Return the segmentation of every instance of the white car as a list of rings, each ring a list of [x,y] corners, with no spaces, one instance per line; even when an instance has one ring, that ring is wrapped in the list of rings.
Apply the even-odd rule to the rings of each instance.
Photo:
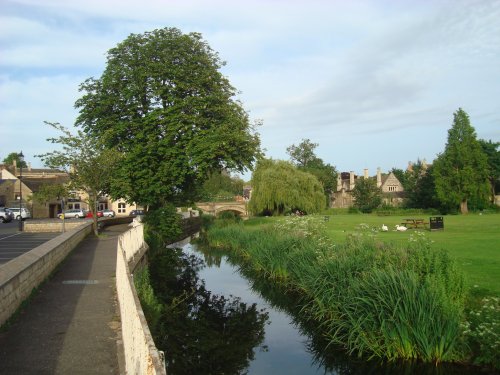
[[[114,211],[110,209],[106,209],[99,211],[102,212],[104,218],[105,217],[115,217],[115,211]]]
[[[16,207],[7,208],[13,213],[15,219],[18,220],[22,219],[23,220],[30,218],[31,218],[31,214],[29,210],[23,207],[24,208],[18,208],[20,207],[14,208]]]
[[[86,213],[84,210],[80,209],[70,209],[64,211],[64,216],[65,219],[74,218],[85,218],[86,214]],[[58,218],[62,219],[63,218],[63,214],[59,212],[58,217]]]

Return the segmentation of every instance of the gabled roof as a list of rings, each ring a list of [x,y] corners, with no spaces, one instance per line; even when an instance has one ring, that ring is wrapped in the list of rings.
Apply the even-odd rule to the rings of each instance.
[[[33,192],[38,191],[42,185],[60,185],[69,182],[69,176],[56,176],[52,177],[40,178],[35,178],[27,177],[22,179],[23,183]]]

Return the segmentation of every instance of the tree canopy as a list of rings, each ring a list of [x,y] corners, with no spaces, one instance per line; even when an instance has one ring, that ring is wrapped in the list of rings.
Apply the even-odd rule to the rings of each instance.
[[[381,189],[377,187],[375,180],[370,178],[358,178],[355,185],[352,194],[355,200],[354,205],[357,208],[362,212],[369,213],[380,205],[382,201],[382,194]]]
[[[490,184],[491,192],[491,202],[494,203],[496,193],[500,188],[500,149],[499,151],[500,143],[498,142],[492,142],[491,140],[487,141],[480,139],[479,142],[481,147],[483,151],[487,157],[488,169],[488,179]]]
[[[329,204],[331,195],[336,189],[337,181],[337,171],[335,167],[329,164],[325,164],[323,160],[316,155],[314,151],[318,145],[318,143],[314,143],[307,139],[303,139],[301,143],[298,146],[292,145],[287,148],[287,152],[290,156],[291,162],[301,170],[309,173],[315,176],[319,181],[322,184],[326,199],[327,204]]]
[[[301,171],[289,162],[285,161],[268,159],[263,159],[258,161],[257,165],[252,176],[252,196],[249,205],[250,210],[255,214],[266,213],[264,214],[278,215],[299,210],[308,213],[315,213],[325,208],[324,192],[321,184],[316,177],[306,172]]]
[[[472,199],[476,202],[487,199],[489,190],[488,183],[488,167],[487,158],[480,145],[477,139],[474,127],[470,123],[469,115],[461,108],[454,113],[454,119],[452,127],[448,130],[448,137],[444,152],[440,154],[433,164],[433,171],[435,182],[436,190],[439,200],[445,204],[452,205],[459,208],[462,213],[468,213],[468,206],[467,202]]]
[[[244,181],[240,178],[233,177],[228,173],[224,171],[212,173],[208,179],[203,183],[200,196],[203,201],[217,201],[227,199],[233,200],[234,196],[243,194]]]
[[[94,219],[94,230],[97,235],[97,221],[96,208],[99,197],[109,192],[112,184],[115,179],[113,172],[121,158],[121,154],[115,149],[107,149],[81,131],[75,135],[63,126],[58,123],[52,123],[46,122],[46,124],[60,131],[62,135],[56,138],[52,138],[46,139],[52,143],[56,143],[62,145],[62,150],[49,152],[38,156],[44,161],[45,165],[51,168],[56,168],[68,172],[70,177],[70,184],[67,190],[74,190],[86,192],[88,198],[87,202]],[[60,194],[62,190],[55,193]]]
[[[184,34],[176,28],[164,28],[141,34],[132,34],[108,52],[106,68],[100,78],[90,78],[81,84],[83,95],[75,104],[80,112],[76,124],[91,136],[101,139],[108,148],[116,147],[124,156],[118,167],[118,182],[112,186],[114,194],[143,205],[162,206],[166,202],[194,198],[196,186],[201,184],[209,174],[223,169],[243,172],[251,167],[260,151],[260,140],[240,102],[235,99],[236,90],[219,70],[225,64],[198,33]]]
[[[311,142],[309,139],[303,139],[299,145],[297,146],[293,144],[285,149],[290,156],[292,163],[298,167],[307,167],[311,165],[317,158],[317,157],[314,151],[319,144]]]
[[[429,165],[419,159],[413,164],[411,170],[403,170],[395,168],[391,170],[402,184],[406,195],[405,204],[407,208],[442,208],[440,203],[436,195],[435,188],[434,177],[432,173],[432,165]]]
[[[7,155],[8,156],[3,159],[3,163],[7,165],[12,165],[14,160],[16,161],[17,168],[18,167],[27,168],[27,163],[23,160],[24,161],[20,161],[20,156],[19,158],[20,153],[15,152],[11,152],[11,153]]]

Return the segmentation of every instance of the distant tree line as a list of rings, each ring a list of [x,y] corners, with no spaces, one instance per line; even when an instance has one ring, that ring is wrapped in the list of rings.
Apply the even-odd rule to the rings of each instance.
[[[443,152],[439,154],[430,166],[418,159],[407,171],[393,167],[392,171],[403,185],[406,196],[403,206],[409,208],[436,209],[444,213],[459,211],[466,214],[470,209],[484,209],[494,204],[495,195],[500,189],[500,143],[478,139],[467,113],[461,108],[454,113],[453,123],[448,132],[448,138]],[[333,193],[336,189],[337,170],[316,156],[315,149],[318,145],[305,138],[298,146],[292,144],[287,150],[291,162],[264,160],[258,162],[252,180],[253,195],[250,207],[255,214],[275,214],[292,213],[297,211],[318,212],[327,207]],[[381,190],[373,179],[359,179],[352,192],[354,199],[354,207],[363,212],[371,212],[383,204],[383,195]],[[323,204],[318,204],[316,198],[318,182],[325,197]]]

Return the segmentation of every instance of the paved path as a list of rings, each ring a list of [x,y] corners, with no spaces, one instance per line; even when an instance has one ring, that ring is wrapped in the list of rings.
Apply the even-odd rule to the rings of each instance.
[[[8,328],[0,333],[0,374],[16,375],[21,374],[119,374],[117,342],[120,328],[119,316],[117,310],[115,288],[116,247],[118,235],[128,229],[127,225],[107,226],[100,239],[90,235],[71,253],[59,269],[40,289],[25,308]]]

